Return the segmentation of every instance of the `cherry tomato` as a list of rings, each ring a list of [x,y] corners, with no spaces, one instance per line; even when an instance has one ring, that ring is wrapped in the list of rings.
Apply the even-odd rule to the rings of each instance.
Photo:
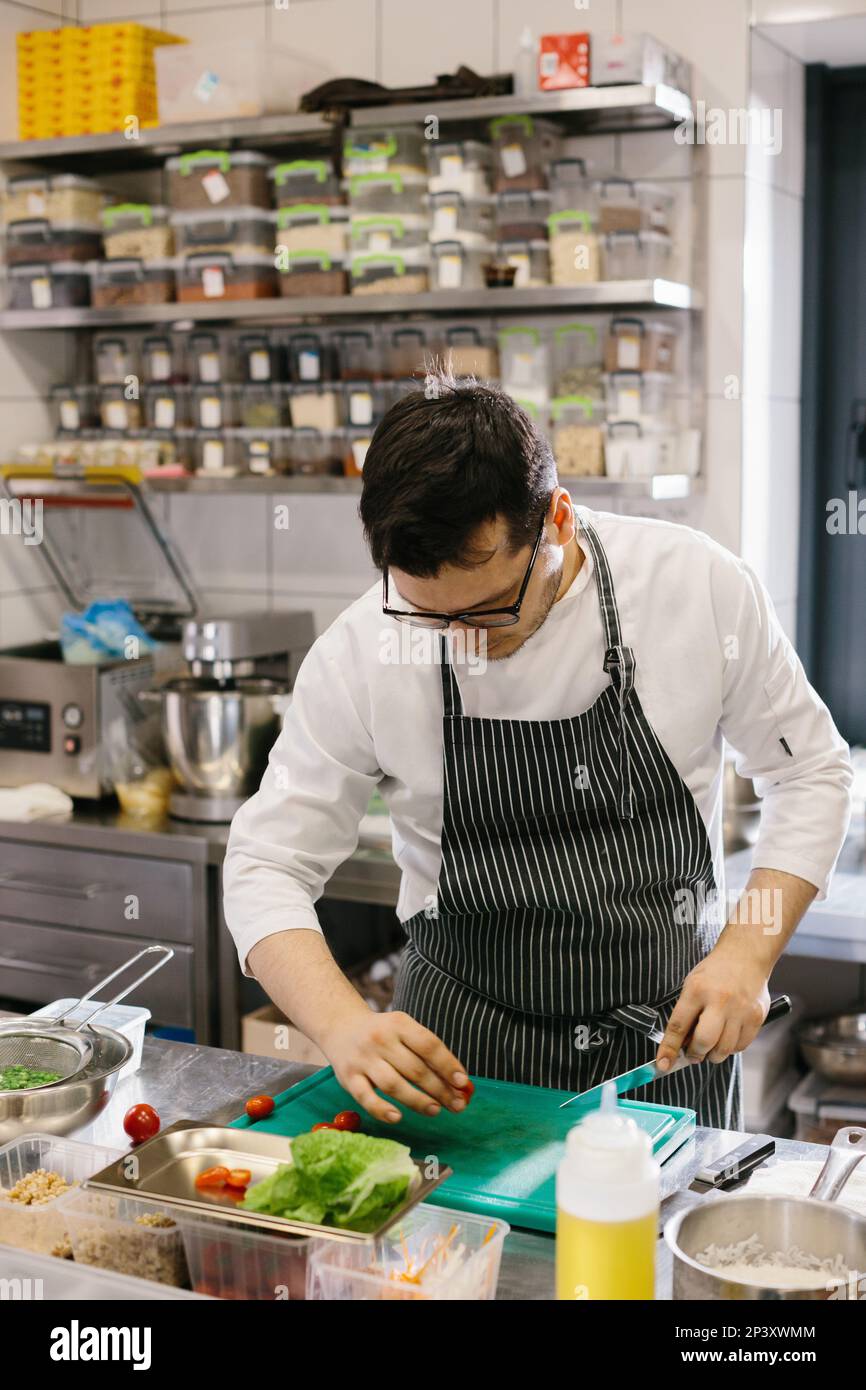
[[[230,1174],[229,1169],[224,1166],[216,1166],[205,1170],[196,1177],[195,1186],[199,1189],[215,1189],[223,1188],[228,1182]]]
[[[252,1174],[250,1170],[246,1169],[230,1169],[226,1181],[227,1185],[236,1188],[246,1188],[250,1183]]]
[[[475,1090],[473,1082],[470,1079],[464,1087],[458,1088],[459,1094],[463,1097],[467,1104],[470,1102]]]
[[[351,1132],[358,1132],[361,1128],[361,1118],[357,1111],[350,1110],[346,1110],[339,1112],[334,1118],[333,1125],[334,1129]]]
[[[253,1121],[265,1118],[273,1112],[275,1105],[273,1098],[265,1094],[261,1094],[248,1099],[245,1105],[245,1109],[248,1116]]]
[[[161,1123],[158,1113],[148,1104],[140,1103],[131,1107],[124,1116],[123,1128],[134,1144],[139,1144],[159,1133]]]
[[[320,1130],[330,1130],[338,1128],[335,1124],[328,1122],[320,1122],[312,1126],[311,1133]]]

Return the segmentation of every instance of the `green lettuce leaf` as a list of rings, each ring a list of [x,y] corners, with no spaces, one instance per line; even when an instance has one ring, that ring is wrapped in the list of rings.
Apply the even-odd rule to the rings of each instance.
[[[363,1231],[374,1231],[405,1198],[418,1173],[407,1147],[392,1140],[335,1130],[321,1130],[296,1136],[291,1142],[292,1165],[281,1165],[276,1172],[250,1188],[243,1203],[244,1209]]]

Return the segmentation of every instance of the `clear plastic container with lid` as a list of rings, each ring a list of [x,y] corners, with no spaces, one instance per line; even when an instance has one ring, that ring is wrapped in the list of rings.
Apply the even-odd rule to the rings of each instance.
[[[294,1301],[304,1299],[308,1256],[313,1243],[307,1236],[272,1235],[247,1226],[218,1220],[204,1221],[183,1216],[183,1234],[192,1287],[195,1292],[226,1300],[252,1300],[273,1303],[277,1297]]]
[[[0,1148],[0,1245],[47,1254],[68,1253],[68,1232],[64,1211],[71,1197],[68,1191],[42,1203],[26,1204],[9,1199],[6,1195],[21,1181],[41,1169],[56,1174],[71,1190],[118,1158],[124,1150],[74,1140],[36,1134],[15,1139]]]
[[[493,200],[489,198],[470,198],[458,193],[445,192],[431,194],[429,200],[432,217],[430,231],[430,241],[458,241],[468,245],[488,245],[494,234]]]
[[[147,383],[161,383],[170,381],[180,375],[179,355],[170,337],[164,334],[154,334],[145,338],[141,348],[143,380]]]
[[[291,380],[295,383],[317,383],[331,378],[333,363],[333,355],[330,343],[320,334],[313,331],[306,331],[294,334],[290,337],[288,345],[289,371]]]
[[[237,448],[237,461],[241,471],[253,475],[281,475],[291,472],[290,449],[291,430],[284,427],[272,428],[242,428],[232,431]]]
[[[308,429],[314,431],[329,432],[340,428],[343,423],[344,395],[337,385],[321,386],[311,385],[289,387],[288,393],[291,424],[296,429]]]
[[[248,429],[275,429],[287,423],[287,397],[286,388],[274,382],[247,383],[241,390],[240,421],[241,426]]]
[[[225,429],[195,429],[192,434],[191,445],[192,468],[195,473],[223,477],[237,476],[241,469],[237,440],[233,431]]]
[[[145,424],[148,429],[171,432],[191,424],[191,395],[189,386],[166,383],[158,383],[144,386],[142,393],[144,408]]]
[[[98,229],[86,225],[54,224],[43,218],[20,220],[7,224],[4,231],[4,252],[7,266],[37,262],[88,262],[101,255],[102,239]]]
[[[349,201],[353,219],[357,216],[384,215],[404,216],[424,214],[426,209],[427,181],[423,174],[388,172],[367,172],[354,175],[349,179]]]
[[[134,341],[123,336],[110,335],[97,338],[94,347],[95,372],[97,384],[101,386],[106,385],[126,384],[131,379],[138,375],[138,355]]]
[[[575,477],[603,476],[604,472],[604,407],[602,401],[586,396],[572,395],[554,398],[551,403],[552,439],[554,454],[560,474]]]
[[[227,346],[214,332],[200,331],[192,334],[189,341],[189,354],[193,381],[203,384],[214,384],[230,378],[230,364]]]
[[[89,385],[59,385],[53,389],[51,394],[52,406],[57,429],[65,434],[77,434],[84,430],[95,428],[99,425],[98,394],[95,386]]]
[[[674,200],[672,192],[663,186],[647,182],[633,181],[621,178],[610,178],[600,184],[600,228],[603,233],[626,231],[631,232],[652,231],[669,233],[671,229],[671,219]]]
[[[411,173],[424,175],[426,180],[427,167],[425,153],[425,142],[417,126],[405,126],[386,130],[352,130],[345,139],[343,150],[343,163],[344,173],[350,176],[367,173]]]
[[[133,393],[130,387],[121,384],[101,386],[99,393],[100,403],[100,419],[103,428],[110,431],[126,432],[140,429],[143,424],[142,403],[138,396]]]
[[[483,289],[485,285],[484,267],[490,262],[494,247],[488,242],[468,244],[458,241],[435,241],[431,246],[432,264],[432,289],[440,291]]]
[[[399,253],[373,253],[351,258],[352,294],[383,294],[392,293],[401,295],[427,292],[429,285],[429,273],[430,257],[426,247]]]
[[[523,401],[530,401],[541,407],[546,407],[550,396],[550,368],[548,344],[537,328],[518,325],[499,330],[500,373],[503,388],[512,396]]]
[[[278,266],[279,294],[284,297],[343,296],[349,291],[349,278],[344,257],[335,257],[322,250],[287,252],[284,262]]]
[[[146,260],[159,260],[171,257],[174,253],[174,239],[168,211],[165,207],[143,203],[123,203],[107,206],[102,213],[103,238],[106,258],[122,258],[131,257]]]
[[[346,446],[344,458],[344,476],[357,478],[363,476],[363,469],[369,447],[372,440],[373,427],[350,427],[345,430]]]
[[[353,255],[399,252],[421,248],[427,245],[430,228],[430,219],[424,214],[410,214],[403,216],[383,214],[374,214],[366,216],[353,216],[351,223],[351,247]]]
[[[637,280],[663,278],[668,275],[672,247],[671,238],[663,233],[650,231],[639,232],[618,231],[608,233],[603,237],[604,278],[610,280]]]
[[[273,214],[251,207],[222,207],[204,211],[173,213],[171,219],[177,250],[180,255],[216,252],[224,252],[233,256],[256,255],[273,255],[275,234]]]
[[[46,177],[35,177],[26,175],[8,180],[2,195],[3,219],[4,224],[20,220],[48,218],[49,213],[49,188],[50,180]]]
[[[554,285],[568,286],[599,282],[601,278],[601,264],[600,243],[591,214],[578,210],[561,210],[550,215],[549,226],[551,280]]]
[[[47,203],[47,215],[52,224],[87,224],[98,227],[105,196],[98,184],[91,179],[72,174],[64,174],[50,178]]]
[[[338,428],[322,429],[296,426],[292,431],[289,443],[290,469],[293,474],[308,475],[343,475],[346,441],[345,432]]]
[[[278,258],[286,252],[313,251],[324,252],[334,258],[343,257],[347,251],[349,236],[348,210],[343,207],[332,207],[325,204],[300,204],[290,207],[285,207],[276,214],[276,237]]]
[[[75,1264],[95,1266],[125,1275],[133,1275],[175,1288],[187,1287],[189,1279],[178,1211],[162,1204],[95,1191],[78,1191],[68,1199],[65,1218]]]
[[[643,425],[636,421],[621,420],[607,422],[605,452],[607,476],[618,480],[649,477],[659,474],[686,471],[680,464],[677,432],[663,426]],[[687,435],[699,435],[698,431],[686,431]]]
[[[553,372],[554,392],[557,397],[580,395],[599,396],[602,389],[601,371],[602,363],[603,321],[577,321],[556,327],[553,336]]]
[[[353,380],[344,384],[344,398],[343,417],[349,426],[361,428],[374,428],[379,422],[386,409],[386,392],[382,383],[371,381]]]
[[[408,326],[386,329],[386,348],[385,355],[387,376],[396,379],[423,378],[427,370],[429,359],[429,347],[427,333],[421,327]]]
[[[217,430],[240,424],[240,400],[241,388],[233,384],[216,384],[210,385],[196,385],[192,387],[192,423],[197,428],[205,430]]]
[[[490,122],[490,133],[494,148],[493,181],[494,191],[499,192],[515,189],[545,189],[548,185],[548,167],[559,151],[561,143],[559,132],[552,123],[523,114],[499,116]]]
[[[669,423],[672,405],[672,378],[668,374],[619,371],[604,375],[608,419],[613,420],[623,420],[634,421],[646,426],[653,426]]]
[[[515,288],[532,288],[550,284],[550,252],[547,238],[530,241],[504,240],[499,242],[497,248],[497,260],[515,267],[516,273],[513,284]]]
[[[123,307],[169,303],[176,298],[176,264],[173,259],[144,261],[130,258],[91,262],[88,268],[91,279],[91,299],[95,308]]]
[[[485,381],[496,381],[499,375],[499,355],[495,338],[485,333],[473,324],[457,324],[446,329],[439,351],[451,372],[457,377],[473,376]]]
[[[550,193],[552,204],[551,211],[574,210],[588,212],[594,219],[598,219],[601,185],[599,181],[588,176],[584,160],[576,157],[554,160],[550,170]]]
[[[499,193],[496,198],[496,233],[498,239],[508,241],[533,241],[548,237],[548,220],[551,209],[551,196],[546,190],[514,190]]]
[[[626,371],[673,372],[677,334],[673,326],[667,322],[647,320],[632,316],[616,316],[610,323],[605,341],[605,367],[608,372]]]
[[[490,193],[493,156],[490,144],[471,139],[450,141],[435,140],[427,142],[429,185],[430,193],[457,192],[470,199]]]
[[[275,206],[279,209],[307,203],[337,206],[344,202],[342,190],[330,159],[299,159],[275,164],[270,171],[270,177],[273,181]]]
[[[208,210],[215,206],[254,207],[267,210],[271,205],[268,159],[262,154],[249,150],[225,151],[202,150],[171,157],[166,164],[170,204],[177,211]]]
[[[241,335],[238,344],[238,351],[243,376],[246,381],[253,383],[268,383],[281,381],[285,374],[285,351],[279,342],[264,332],[254,332]]]
[[[90,279],[84,264],[77,262],[53,262],[49,263],[26,263],[7,266],[7,307],[12,310],[45,310],[87,306],[90,302]]]
[[[277,278],[273,256],[260,254],[232,256],[224,253],[195,253],[177,262],[178,300],[182,302],[200,302],[210,300],[248,300],[273,297],[277,287]]]
[[[369,382],[382,375],[382,365],[381,354],[373,333],[365,329],[346,329],[338,332],[334,338],[334,346],[337,370],[341,380]]]

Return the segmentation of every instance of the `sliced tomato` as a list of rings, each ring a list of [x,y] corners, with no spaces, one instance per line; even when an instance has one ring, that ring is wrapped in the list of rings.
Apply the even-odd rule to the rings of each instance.
[[[248,1186],[251,1180],[252,1175],[249,1169],[230,1169],[228,1172],[227,1185],[236,1188],[244,1188]]]
[[[203,1190],[223,1188],[227,1185],[231,1171],[225,1166],[216,1166],[205,1170],[195,1178],[195,1187]]]
[[[275,1105],[273,1098],[265,1094],[261,1094],[248,1099],[245,1105],[245,1111],[249,1118],[255,1121],[265,1118],[273,1112]]]
[[[328,1130],[337,1129],[336,1125],[330,1122],[319,1122],[311,1127],[311,1133],[320,1130]]]
[[[160,1117],[153,1107],[144,1103],[133,1105],[126,1113],[123,1122],[123,1128],[134,1144],[139,1144],[152,1137],[158,1133],[160,1128]]]
[[[360,1131],[362,1122],[359,1113],[352,1110],[343,1110],[334,1117],[333,1123],[333,1127],[338,1130],[352,1132],[356,1132]]]

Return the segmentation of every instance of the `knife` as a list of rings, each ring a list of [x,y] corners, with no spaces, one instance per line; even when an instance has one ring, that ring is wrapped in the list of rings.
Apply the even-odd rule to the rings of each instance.
[[[558,1107],[565,1108],[578,1101],[588,1110],[599,1108],[604,1087],[611,1084],[615,1085],[618,1096],[663,1077],[669,1076],[692,1064],[692,1060],[682,1052],[665,1071],[660,1071],[656,1060],[641,1065],[607,1080],[588,1090],[570,1097]],[[790,996],[782,994],[772,999],[762,1027],[790,1012],[792,1006]],[[660,1044],[665,1034],[657,1029],[647,1034],[650,1040]]]

